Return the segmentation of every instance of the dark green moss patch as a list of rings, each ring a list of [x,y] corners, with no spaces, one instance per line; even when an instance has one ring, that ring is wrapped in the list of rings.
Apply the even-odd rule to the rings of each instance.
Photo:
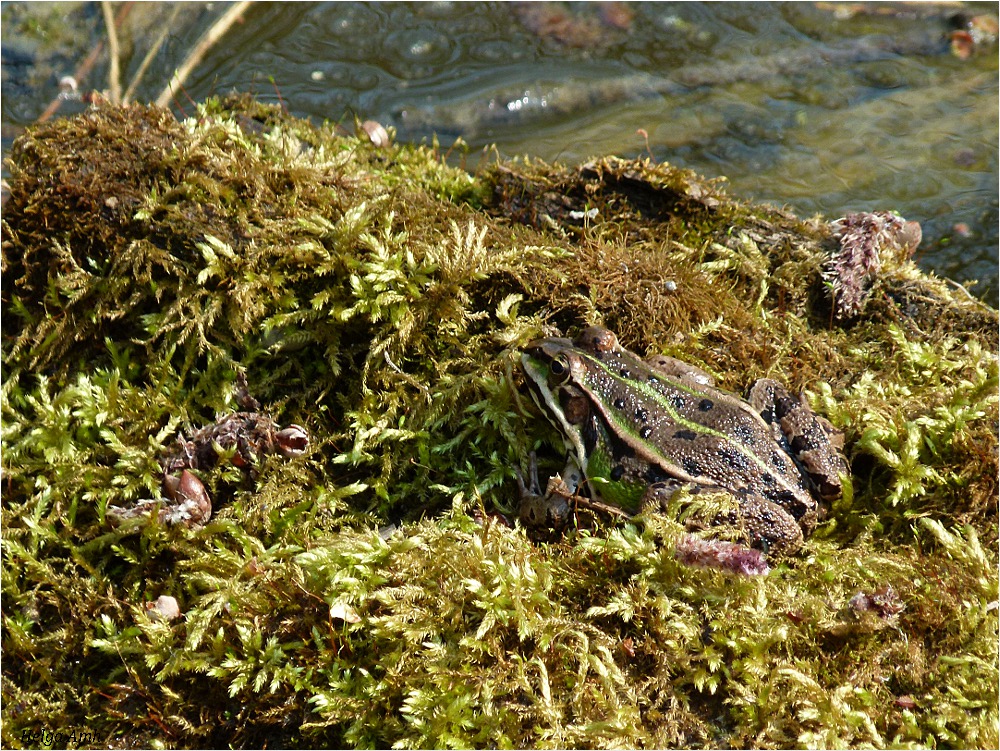
[[[863,318],[833,326],[821,274],[832,243],[827,223],[733,200],[715,183],[667,165],[602,159],[573,170],[544,164],[497,163],[473,175],[448,167],[434,148],[374,145],[245,99],[207,102],[185,123],[156,108],[97,109],[30,130],[13,146],[3,224],[3,743],[19,747],[24,730],[87,728],[96,746],[665,747],[997,747],[997,314],[904,260],[884,266]],[[766,374],[800,391],[845,434],[854,490],[832,508],[802,551],[764,578],[743,579],[681,565],[672,554],[683,527],[675,513],[653,514],[539,544],[502,521],[516,499],[513,470],[535,448],[550,472],[562,458],[547,425],[520,394],[515,352],[533,337],[600,322],[615,330],[628,348],[686,358],[735,391]],[[217,511],[208,526],[194,532],[145,521],[112,529],[104,511],[160,493],[159,452],[176,438],[232,409],[237,373],[276,421],[305,425],[312,438],[306,457],[264,460],[255,484],[223,466],[204,475]],[[164,595],[177,599],[183,617],[159,621],[146,606]]]

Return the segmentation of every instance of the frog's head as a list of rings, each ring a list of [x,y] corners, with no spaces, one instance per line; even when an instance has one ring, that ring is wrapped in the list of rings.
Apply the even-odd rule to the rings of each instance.
[[[540,408],[548,412],[555,411],[564,412],[573,406],[573,401],[577,395],[582,396],[576,386],[586,366],[585,361],[580,351],[571,340],[553,337],[534,341],[525,346],[521,359],[522,367],[527,377],[533,398],[538,402],[541,396]],[[571,422],[577,422],[586,415],[571,417]]]
[[[581,435],[581,431],[590,413],[590,402],[586,394],[578,385],[587,366],[585,358],[574,342],[568,339],[551,337],[534,341],[525,346],[520,360],[525,373],[532,398],[546,416],[562,435],[568,449],[582,461],[584,453]]]

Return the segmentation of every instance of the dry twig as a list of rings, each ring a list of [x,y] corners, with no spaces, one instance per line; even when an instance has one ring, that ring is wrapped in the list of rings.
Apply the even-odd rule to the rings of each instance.
[[[166,88],[162,91],[156,101],[157,106],[166,106],[173,95],[175,89],[181,87],[193,70],[215,44],[243,14],[252,3],[247,0],[236,3],[206,31],[198,41],[187,58],[175,72]]]
[[[74,72],[73,77],[78,85],[82,86],[83,82],[95,64],[104,48],[104,40],[100,40]],[[58,111],[64,100],[61,96],[56,96],[49,104],[36,121],[40,123],[48,120]],[[115,25],[120,26],[124,21],[132,7],[133,2],[125,2],[119,10],[115,20]]]
[[[101,5],[108,39],[109,59],[109,89],[111,102],[116,104],[121,102],[120,61],[119,47],[116,26],[110,1],[102,0]]]
[[[122,103],[127,103],[131,101],[137,88],[140,83],[153,59],[159,51],[165,41],[167,36],[174,28],[174,24],[178,15],[183,5],[177,2],[173,7],[172,13],[155,41],[148,51],[123,96]]]

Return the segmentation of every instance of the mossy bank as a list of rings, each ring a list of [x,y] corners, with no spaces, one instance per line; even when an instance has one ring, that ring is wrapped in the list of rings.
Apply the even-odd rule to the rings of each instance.
[[[997,314],[954,285],[922,274],[905,256],[883,263],[861,316],[838,320],[822,273],[837,243],[827,222],[740,203],[715,183],[669,166],[604,158],[572,170],[539,163],[491,163],[470,176],[432,147],[387,146],[293,119],[248,99],[208,102],[186,122],[155,108],[100,109],[32,129],[14,143],[3,220],[3,744],[38,746],[36,732],[89,732],[94,746],[669,747],[998,747]],[[515,471],[535,449],[546,472],[557,469],[562,453],[553,431],[520,392],[517,348],[541,334],[574,332],[591,323],[608,325],[632,351],[671,354],[703,367],[734,392],[765,374],[784,382],[844,431],[854,486],[797,554],[759,578],[682,565],[674,556],[684,516],[649,512],[629,523],[600,520],[543,543],[502,519],[516,501]],[[184,434],[232,411],[238,374],[274,420],[306,427],[312,439],[305,457],[264,459],[253,483],[225,465],[201,474],[216,509],[210,524],[196,531],[147,520],[114,528],[105,511],[161,494],[158,456]],[[161,596],[177,600],[180,618],[152,607]]]

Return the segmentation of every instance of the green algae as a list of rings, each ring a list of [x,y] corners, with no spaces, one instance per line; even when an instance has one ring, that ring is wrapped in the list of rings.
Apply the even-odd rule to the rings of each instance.
[[[101,745],[368,746],[996,747],[997,740],[997,314],[904,260],[884,268],[863,319],[834,327],[820,274],[832,242],[825,223],[731,200],[719,184],[669,166],[604,158],[578,168],[499,162],[471,174],[447,166],[435,148],[374,145],[244,99],[208,102],[185,123],[156,108],[99,109],[32,129],[14,144],[3,224],[3,596],[3,743],[20,747],[26,731],[87,728]],[[799,390],[846,435],[854,487],[802,549],[765,578],[743,579],[681,565],[672,554],[684,526],[668,513],[536,543],[495,515],[514,504],[513,469],[534,449],[552,471],[561,459],[546,425],[516,390],[515,350],[533,337],[597,322],[610,326],[632,350],[664,352],[699,364],[734,391],[767,374]],[[301,460],[265,460],[254,488],[223,468],[205,477],[217,513],[201,531],[185,531],[148,522],[112,530],[103,511],[158,493],[157,451],[232,406],[238,371],[275,420],[307,426],[313,442]],[[852,597],[890,588],[906,609],[880,615],[851,608]],[[144,605],[163,594],[177,598],[184,617],[171,623],[151,618]]]

